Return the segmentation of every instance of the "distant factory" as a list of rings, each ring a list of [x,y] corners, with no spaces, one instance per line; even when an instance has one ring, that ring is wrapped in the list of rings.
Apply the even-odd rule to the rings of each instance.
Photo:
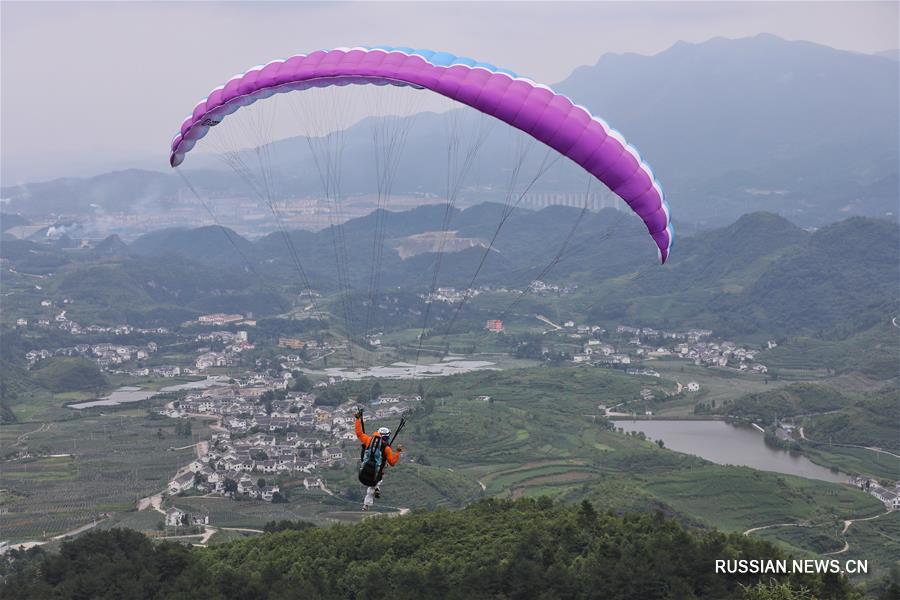
[[[598,211],[605,208],[623,209],[622,199],[606,190],[591,193],[586,196],[583,192],[538,192],[526,194],[522,200],[521,206],[537,210],[551,206],[566,206],[582,208],[587,204],[587,210]]]

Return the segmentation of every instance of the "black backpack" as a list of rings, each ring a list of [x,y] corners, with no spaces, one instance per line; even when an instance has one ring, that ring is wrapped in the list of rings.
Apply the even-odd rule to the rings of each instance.
[[[360,483],[368,487],[373,487],[379,483],[383,475],[385,460],[385,441],[382,436],[373,436],[370,441],[369,446],[365,448],[362,454],[361,462],[358,476]]]

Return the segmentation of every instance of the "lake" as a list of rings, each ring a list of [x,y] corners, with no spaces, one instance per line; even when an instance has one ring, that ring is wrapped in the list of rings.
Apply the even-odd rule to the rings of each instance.
[[[735,426],[722,421],[628,420],[616,420],[615,425],[629,431],[642,431],[652,440],[663,440],[666,447],[672,450],[698,456],[717,464],[746,466],[756,469],[845,484],[849,476],[816,464],[801,454],[773,448],[765,444],[763,434],[751,426]]]
[[[153,390],[147,390],[131,386],[123,386],[111,392],[109,396],[96,400],[72,404],[67,407],[79,410],[87,408],[102,406],[112,406],[143,401],[157,394],[192,389],[203,389],[227,384],[216,377],[211,377],[206,379],[164,387],[157,391]]]

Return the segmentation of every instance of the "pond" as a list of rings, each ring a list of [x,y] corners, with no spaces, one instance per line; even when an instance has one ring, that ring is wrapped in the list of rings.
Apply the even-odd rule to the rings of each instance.
[[[815,464],[802,454],[774,448],[765,444],[763,433],[750,426],[735,426],[722,421],[633,420],[616,420],[615,425],[629,431],[640,431],[653,441],[661,439],[667,448],[680,452],[695,455],[718,464],[747,466],[756,469],[839,483],[847,483],[848,475]]]

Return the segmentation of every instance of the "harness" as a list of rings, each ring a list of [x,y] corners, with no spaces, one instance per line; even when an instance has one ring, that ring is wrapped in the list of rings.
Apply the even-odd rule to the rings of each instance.
[[[370,439],[368,446],[361,443],[359,472],[358,477],[361,483],[369,487],[377,485],[382,479],[387,460],[386,451],[396,439],[398,434],[405,424],[405,418],[401,418],[401,421],[390,440],[386,439],[380,435],[373,435]],[[361,417],[360,422],[363,433],[365,433],[365,424]]]
[[[368,446],[362,446],[360,462],[359,481],[365,485],[371,487],[376,485],[383,477],[386,461],[387,463],[386,449],[389,445],[382,436],[372,436]]]

